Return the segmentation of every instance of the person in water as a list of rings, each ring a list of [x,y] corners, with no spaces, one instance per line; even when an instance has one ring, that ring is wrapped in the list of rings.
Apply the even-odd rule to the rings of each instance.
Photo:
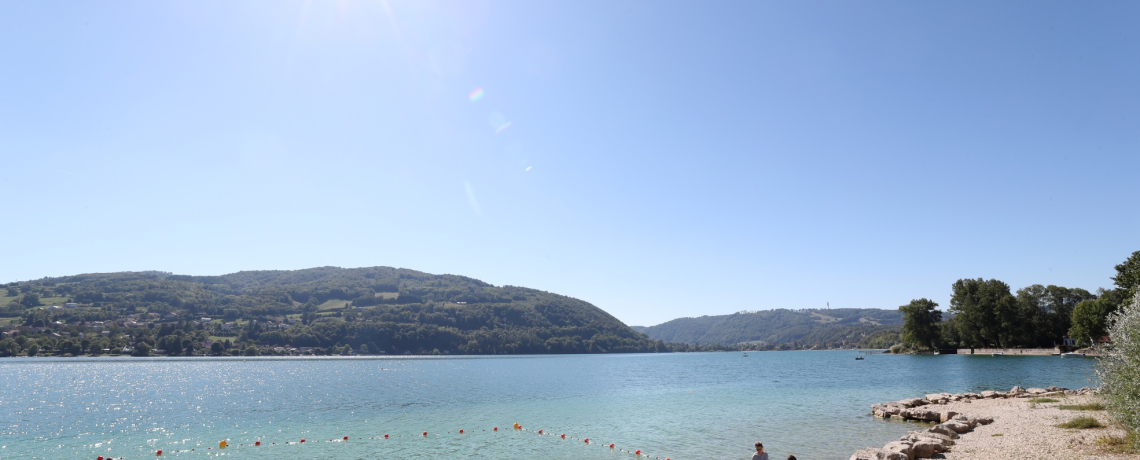
[[[762,442],[757,441],[755,444],[756,452],[752,457],[752,460],[769,460],[768,454],[764,451],[764,447]]]
[[[795,456],[793,455],[789,455],[787,459],[788,460],[797,460]]]

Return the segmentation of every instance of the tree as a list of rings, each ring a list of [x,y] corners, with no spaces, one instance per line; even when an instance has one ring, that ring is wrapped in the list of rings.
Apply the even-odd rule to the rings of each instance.
[[[996,279],[986,280],[979,279],[960,279],[952,285],[951,311],[955,316],[955,322],[963,345],[974,347],[996,346],[1001,347],[1011,346],[1018,327],[1017,302],[1010,292],[1009,285]]]
[[[136,344],[132,353],[132,356],[140,357],[144,357],[149,356],[150,352],[152,348],[148,343],[140,342]]]
[[[900,306],[899,311],[903,313],[904,321],[901,336],[903,342],[915,348],[928,348],[935,349],[940,339],[940,325],[942,313],[937,308],[938,304],[925,298],[912,300],[908,305]]]
[[[223,346],[222,342],[216,342],[211,343],[211,354],[215,356],[220,356],[224,350],[224,346]]]
[[[1111,315],[1109,319],[1108,335],[1112,344],[1102,348],[1096,368],[1097,375],[1102,383],[1101,392],[1110,416],[1131,433],[1134,443],[1140,431],[1140,292],[1133,294],[1129,302],[1121,307],[1119,311]]]
[[[1083,289],[1077,288],[1067,288],[1053,285],[1043,286],[1038,284],[1017,290],[1018,314],[1020,318],[1015,329],[1016,343],[1022,345],[1044,347],[1054,346],[1069,333],[1074,309],[1080,302],[1096,299],[1096,296]]]
[[[1109,315],[1116,311],[1118,305],[1109,297],[1105,296],[1095,300],[1086,300],[1078,304],[1074,309],[1072,315],[1072,326],[1069,335],[1083,345],[1089,345],[1096,344],[1098,339],[1106,334]]]
[[[28,292],[23,295],[20,302],[24,307],[29,308],[38,306],[42,305],[38,294],[32,292]]]
[[[1118,275],[1112,278],[1119,289],[1123,291],[1124,299],[1131,299],[1137,291],[1137,287],[1140,286],[1140,251],[1136,251],[1127,259],[1122,263],[1114,267]]]

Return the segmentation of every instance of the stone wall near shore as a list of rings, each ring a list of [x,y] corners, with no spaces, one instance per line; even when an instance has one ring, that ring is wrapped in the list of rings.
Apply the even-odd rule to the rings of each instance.
[[[1050,355],[1059,354],[1060,350],[1056,348],[1018,348],[1012,349],[990,348],[977,348],[973,349],[966,348],[957,350],[957,354],[971,354],[971,349],[974,354],[983,354],[987,355],[995,353],[1003,353],[1007,355]]]

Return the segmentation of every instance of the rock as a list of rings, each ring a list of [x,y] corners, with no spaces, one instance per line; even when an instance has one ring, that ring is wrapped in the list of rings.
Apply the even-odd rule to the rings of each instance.
[[[909,460],[909,455],[902,454],[898,452],[894,452],[881,449],[871,448],[867,448],[858,451],[851,456],[849,460]]]
[[[1039,388],[1028,388],[1027,392],[1033,395],[1038,395],[1042,394],[1047,393],[1047,390]]]
[[[1001,395],[999,392],[988,390],[981,392],[981,397],[987,399],[993,399],[998,397]]]
[[[969,417],[971,424],[978,425],[987,425],[993,422],[993,418],[987,417]]]
[[[927,401],[925,401],[921,398],[909,398],[911,399],[906,399],[898,401],[897,404],[900,404],[908,408],[913,407],[924,405],[930,403]]]
[[[1063,387],[1051,386],[1050,386],[1046,388],[1046,390],[1051,392],[1060,391],[1068,391],[1068,389]]]
[[[968,423],[964,423],[960,421],[956,418],[950,421],[942,423],[941,425],[959,434],[965,433],[971,430],[972,426]]]
[[[941,422],[941,416],[939,412],[920,408],[908,408],[899,413],[903,418],[909,420],[917,420],[933,422]]]
[[[1020,386],[1014,386],[1008,393],[1012,395],[1014,394],[1018,394],[1025,393],[1026,389]]]
[[[938,422],[946,422],[952,419],[957,415],[957,412],[949,411],[944,411],[939,413],[939,418]]]
[[[957,439],[959,436],[957,432],[949,428],[942,424],[940,424],[933,427],[928,430],[929,432],[934,433],[942,434],[947,436],[951,439]]]
[[[912,459],[911,452],[912,444],[907,442],[900,441],[896,441],[887,444],[881,449],[890,452],[896,452],[902,454],[904,458],[908,460]]]
[[[977,393],[966,393],[962,396],[968,399],[981,399],[982,397],[983,396]]]
[[[934,442],[918,441],[912,445],[910,452],[913,456],[912,458],[933,458],[936,454],[947,451],[946,447]]]
[[[967,425],[971,430],[977,425],[977,421],[969,417],[960,414],[953,419],[954,422],[963,424]]]
[[[954,444],[954,441],[948,436],[938,433],[927,431],[913,431],[899,439],[902,441],[916,443],[920,441],[935,442],[947,447]]]

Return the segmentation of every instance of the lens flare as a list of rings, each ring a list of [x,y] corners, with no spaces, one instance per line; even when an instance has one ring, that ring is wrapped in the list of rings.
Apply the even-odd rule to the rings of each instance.
[[[512,126],[512,122],[506,122],[506,123],[498,127],[495,132],[496,134],[500,134],[507,129]]]
[[[483,89],[480,87],[471,91],[468,95],[469,100],[472,102],[476,102],[483,97],[485,93]]]

